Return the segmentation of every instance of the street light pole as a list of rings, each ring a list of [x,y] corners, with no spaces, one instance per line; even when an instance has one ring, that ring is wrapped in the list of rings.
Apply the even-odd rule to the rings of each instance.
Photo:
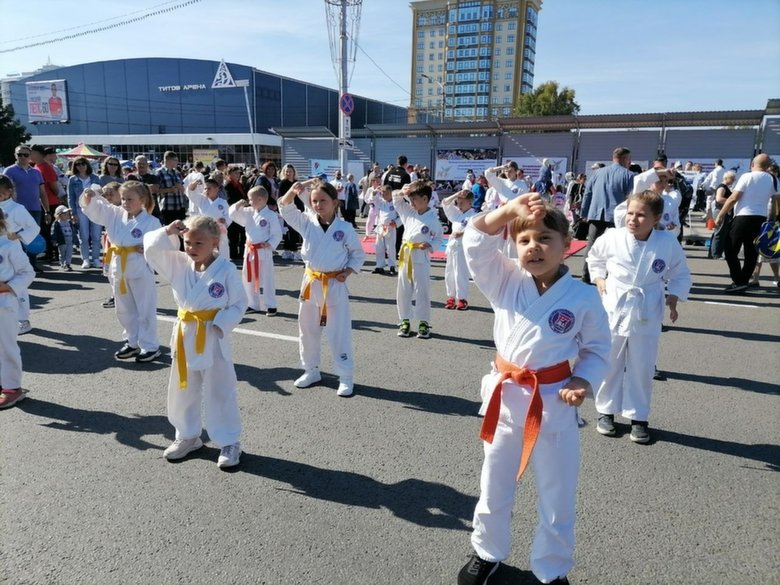
[[[446,93],[444,84],[441,82],[422,72],[421,77],[425,78],[434,83],[440,88],[441,92],[441,104],[440,121],[444,123],[445,115],[445,107]]]

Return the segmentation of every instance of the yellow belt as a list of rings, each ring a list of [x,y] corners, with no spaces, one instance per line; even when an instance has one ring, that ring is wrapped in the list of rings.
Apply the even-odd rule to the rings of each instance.
[[[177,314],[179,320],[177,332],[177,366],[179,377],[179,388],[184,390],[187,386],[187,365],[184,344],[184,336],[181,323],[185,322],[196,322],[196,353],[201,354],[205,351],[206,331],[206,322],[213,320],[219,311],[219,309],[214,309],[198,311],[190,311],[179,308]]]
[[[320,326],[325,326],[327,321],[327,306],[326,302],[328,289],[328,283],[331,278],[334,278],[343,271],[327,272],[318,272],[306,267],[305,274],[308,278],[302,287],[301,296],[303,300],[310,300],[311,285],[314,280],[320,280],[323,293],[323,300],[321,312]]]
[[[429,244],[423,243],[404,242],[401,246],[399,257],[399,271],[403,272],[405,265],[406,269],[407,277],[410,283],[413,282],[413,271],[412,250],[417,249],[423,249]]]
[[[105,258],[104,263],[110,266],[114,253],[120,257],[120,286],[119,288],[120,294],[127,294],[127,289],[124,275],[126,268],[127,260],[129,253],[138,253],[138,246],[119,246],[111,244],[108,249]]]

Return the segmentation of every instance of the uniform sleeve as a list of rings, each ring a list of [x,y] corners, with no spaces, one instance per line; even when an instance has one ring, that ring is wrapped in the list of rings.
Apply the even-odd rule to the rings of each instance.
[[[28,288],[34,279],[35,273],[26,254],[21,247],[18,243],[8,247],[11,251],[8,258],[14,269],[14,275],[6,284],[11,288],[17,297],[21,296]]]
[[[247,213],[247,209],[252,209],[251,207],[243,206],[239,206],[238,202],[229,207],[229,216],[231,220],[240,225],[246,227],[249,219],[249,214]]]
[[[241,321],[247,309],[248,302],[238,270],[235,267],[227,273],[226,284],[228,295],[228,306],[220,310],[214,318],[213,324],[221,329],[224,335],[233,330]]]
[[[18,205],[13,212],[13,220],[18,226],[15,232],[25,245],[29,245],[39,234],[41,229],[38,223],[24,206]]]
[[[431,231],[431,238],[430,242],[431,248],[430,253],[437,251],[442,245],[444,241],[443,234],[443,227],[436,217],[437,220],[435,226]],[[435,210],[434,213],[438,213]]]
[[[686,301],[692,285],[692,279],[685,255],[684,251],[680,245],[672,246],[675,252],[670,261],[670,265],[666,277],[668,294],[677,296],[679,300]]]
[[[346,268],[351,268],[358,275],[365,261],[365,252],[359,239],[356,231],[350,226],[350,229],[346,230],[347,237],[346,240],[346,245],[348,252],[349,259]]]
[[[595,241],[588,254],[586,260],[591,279],[594,280],[597,278],[607,278],[607,257],[608,240],[611,240],[610,229],[604,234]]]
[[[608,358],[611,347],[611,335],[607,315],[595,287],[589,287],[585,292],[589,298],[588,308],[582,315],[582,326],[578,334],[579,347],[578,356],[573,369],[572,375],[583,378],[589,382],[593,392],[598,387],[607,375],[609,368]]]
[[[451,223],[457,223],[461,218],[462,213],[458,207],[453,203],[443,203],[442,207],[447,218]]]
[[[504,199],[511,199],[513,195],[503,179],[492,169],[485,170],[485,176],[489,184],[496,192],[498,196]]]
[[[179,251],[178,236],[174,242],[174,236],[169,236],[166,232],[166,228],[161,228],[148,232],[144,236],[143,240],[144,254],[145,259],[150,266],[170,283],[177,269],[182,270],[185,268],[188,261],[187,256]]]
[[[87,206],[81,205],[81,208],[85,215],[93,222],[100,225],[106,226],[117,216],[123,213],[122,208],[108,203],[101,195],[94,195]],[[79,203],[81,204],[83,200],[81,196]]]
[[[278,219],[278,214],[273,212],[274,216],[269,223],[270,234],[267,242],[270,246],[272,251],[277,248],[282,239],[282,228],[281,223]]]
[[[402,221],[406,222],[413,212],[411,205],[404,199],[403,195],[399,190],[398,192],[394,191],[392,196],[395,209]]]
[[[296,207],[294,203],[293,203],[279,207],[281,216],[289,226],[296,230],[299,234],[304,235],[306,228],[306,223],[307,221],[302,212]]]
[[[471,221],[466,228],[462,239],[467,265],[475,283],[492,305],[498,305],[505,289],[513,275],[519,270],[516,264],[501,253],[499,246],[503,239],[501,235],[488,235],[474,227]]]

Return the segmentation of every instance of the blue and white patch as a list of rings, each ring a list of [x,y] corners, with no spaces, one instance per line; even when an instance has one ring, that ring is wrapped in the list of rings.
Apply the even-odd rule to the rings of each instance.
[[[551,313],[549,318],[548,323],[553,332],[561,334],[567,333],[571,330],[575,323],[575,317],[573,313],[566,309],[557,309]]]
[[[393,204],[389,205],[388,209],[390,210],[388,211],[394,211],[394,209],[395,209],[393,205],[391,205]]]
[[[261,227],[265,227],[268,225],[268,221],[265,219],[261,219],[260,223],[259,221],[259,226]]]
[[[345,233],[341,230],[336,230],[333,235],[333,239],[338,242],[342,241],[344,239]]]
[[[347,353],[344,353],[340,354],[340,359],[341,361],[345,361],[348,359],[348,355]]]
[[[665,221],[669,221],[670,219],[670,214],[667,212],[663,214],[663,220]]]
[[[460,221],[461,225],[461,226],[465,228],[467,226],[468,222],[467,218]]]
[[[514,185],[511,189],[511,192],[514,194],[518,194],[519,192],[519,187],[515,186]]]
[[[4,258],[1,254],[0,256],[0,263],[1,265],[4,261]]]
[[[665,261],[661,259],[656,259],[652,264],[652,271],[658,274],[662,272],[665,269],[666,265]]]
[[[225,287],[222,283],[215,282],[210,285],[208,289],[209,295],[213,298],[219,298],[223,296],[225,292]]]
[[[132,237],[137,239],[142,237],[143,233],[141,229],[139,228],[134,228],[131,232]]]
[[[218,206],[217,206],[220,211],[224,210],[224,208],[223,204],[218,204]]]
[[[430,229],[427,225],[423,225],[425,226],[422,226],[421,233],[424,234],[428,234],[430,230]]]

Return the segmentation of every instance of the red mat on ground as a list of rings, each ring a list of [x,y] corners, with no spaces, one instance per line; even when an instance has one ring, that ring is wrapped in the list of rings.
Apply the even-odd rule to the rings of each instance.
[[[375,236],[371,235],[366,237],[361,238],[363,250],[368,254],[375,254]],[[578,240],[572,240],[571,244],[564,257],[568,257],[582,250],[588,244],[584,241]],[[441,247],[433,253],[432,258],[435,260],[446,260],[446,248],[448,236],[444,236],[444,241]]]

